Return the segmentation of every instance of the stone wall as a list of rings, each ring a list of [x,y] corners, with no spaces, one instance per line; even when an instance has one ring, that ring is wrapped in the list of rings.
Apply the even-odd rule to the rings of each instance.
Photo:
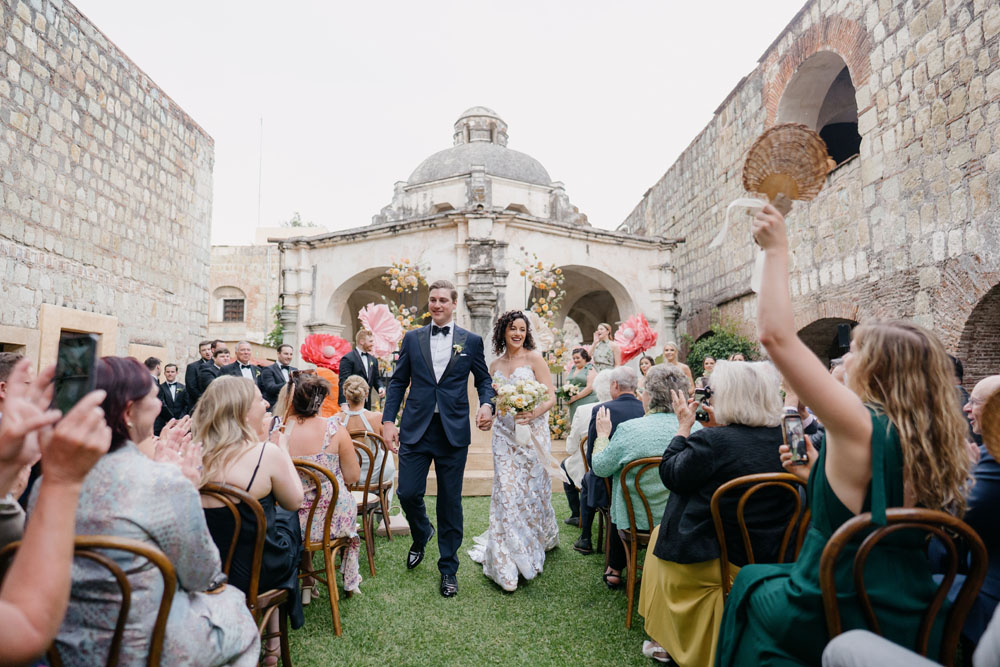
[[[987,0],[962,2],[886,0],[878,3],[814,0],[801,10],[760,59],[759,63],[722,103],[711,121],[623,222],[624,230],[687,238],[674,255],[679,280],[682,329],[696,338],[708,329],[714,308],[741,321],[752,335],[755,298],[748,288],[753,252],[745,216],[720,250],[707,247],[721,225],[727,203],[744,194],[741,173],[747,150],[762,131],[778,121],[781,96],[806,59],[820,52],[835,52],[848,68],[855,87],[861,152],[830,173],[823,191],[810,203],[797,202],[789,217],[792,287],[798,329],[820,319],[910,318],[937,331],[948,347],[970,357],[982,355],[973,343],[971,312],[1000,278],[1000,8]],[[968,384],[988,370],[967,357]],[[981,322],[999,305],[982,304]]]
[[[105,315],[117,334],[111,350],[102,345],[102,354],[126,354],[133,344],[164,348],[171,360],[193,356],[207,326],[209,241],[212,194],[213,140],[76,8],[64,0],[3,0],[0,4],[0,113],[0,267],[4,277],[5,299],[0,314],[5,343],[17,347],[16,332],[35,340],[41,362],[53,359],[60,329],[89,330],[86,315]],[[41,317],[43,304],[59,316]]]
[[[260,345],[274,326],[274,315],[272,311],[279,299],[280,256],[277,245],[254,245],[250,246],[211,246],[209,330],[209,338],[236,341],[244,339]],[[244,310],[245,318],[243,322],[223,322],[223,298],[238,298],[238,293],[232,290],[238,290],[245,298]]]

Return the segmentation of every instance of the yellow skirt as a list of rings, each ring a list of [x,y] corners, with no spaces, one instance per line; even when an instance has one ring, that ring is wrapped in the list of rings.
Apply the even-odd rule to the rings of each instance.
[[[638,610],[645,620],[645,631],[654,640],[660,644],[680,667],[711,667],[714,663],[718,635],[723,615],[724,601],[722,591],[719,559],[700,563],[682,564],[662,560],[653,555],[653,548],[648,548],[642,573]],[[650,545],[655,545],[659,530],[657,525],[650,536]],[[740,568],[730,565],[730,575],[735,577]]]

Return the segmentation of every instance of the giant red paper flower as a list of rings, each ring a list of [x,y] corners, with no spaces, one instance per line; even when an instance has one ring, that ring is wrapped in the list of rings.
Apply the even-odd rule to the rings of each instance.
[[[657,342],[658,334],[651,329],[644,315],[640,313],[632,317],[623,323],[615,334],[614,339],[621,349],[621,360],[623,364],[639,355],[654,346]]]
[[[351,345],[347,340],[331,334],[312,334],[306,337],[300,348],[300,354],[303,360],[316,366],[329,369],[339,374],[339,366],[341,358],[351,351]]]
[[[358,318],[363,327],[372,334],[373,342],[373,355],[380,359],[390,358],[391,354],[395,351],[404,334],[402,326],[398,320],[394,317],[387,305],[370,303],[359,311]]]

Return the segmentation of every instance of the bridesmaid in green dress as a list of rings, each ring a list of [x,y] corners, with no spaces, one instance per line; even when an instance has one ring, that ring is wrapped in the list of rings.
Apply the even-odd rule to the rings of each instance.
[[[746,566],[739,572],[725,607],[715,666],[820,664],[823,649],[828,640],[818,578],[819,557],[832,532],[856,514],[870,511],[875,522],[884,524],[887,508],[907,505],[962,513],[971,463],[965,444],[967,426],[954,404],[951,366],[942,344],[927,330],[907,322],[865,324],[855,328],[850,352],[844,358],[848,386],[838,383],[796,335],[788,286],[788,252],[784,218],[769,204],[754,219],[754,236],[766,254],[758,303],[758,330],[761,342],[788,385],[827,427],[827,441],[820,454],[811,449],[809,466],[790,466],[787,448],[782,444],[783,459],[789,471],[804,477],[809,467],[808,492],[813,519],[796,563]],[[920,620],[936,589],[919,535],[899,533],[881,542],[869,555],[866,573],[867,589],[885,637],[912,650]],[[853,557],[861,539],[849,544],[837,562],[835,575],[844,630],[865,626],[853,587]],[[928,654],[936,658],[946,608],[942,610],[932,633]]]
[[[569,412],[568,421],[571,425],[576,411],[579,406],[596,402],[597,398],[593,390],[593,384],[597,374],[596,370],[590,362],[590,356],[585,348],[580,347],[573,350],[572,356],[573,366],[567,376],[567,382],[574,384],[580,388],[580,392],[567,400]]]
[[[598,373],[602,370],[613,368],[621,365],[621,352],[619,346],[611,338],[612,329],[610,325],[606,323],[600,323],[595,332],[591,355],[594,368]]]

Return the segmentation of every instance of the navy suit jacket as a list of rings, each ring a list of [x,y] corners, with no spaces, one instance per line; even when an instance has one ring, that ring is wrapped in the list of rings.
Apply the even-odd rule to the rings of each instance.
[[[591,463],[594,444],[596,440],[596,419],[599,408],[604,407],[608,409],[612,425],[611,437],[613,436],[618,424],[629,420],[644,417],[645,411],[642,401],[631,394],[623,394],[611,401],[597,405],[593,409],[588,431],[588,441],[586,451],[588,466],[592,467]],[[588,507],[606,507],[610,505],[610,499],[607,493],[607,488],[603,478],[597,477],[592,470],[586,473],[580,485],[586,489]]]
[[[395,421],[407,387],[411,390],[407,396],[400,425],[400,443],[415,444],[421,440],[438,406],[443,427],[452,446],[459,447],[468,446],[471,440],[470,413],[468,398],[468,375],[473,374],[480,404],[491,405],[495,394],[484,355],[484,344],[480,336],[456,326],[454,331],[452,357],[438,383],[434,372],[430,348],[431,326],[407,332],[403,339],[397,364],[388,386],[382,421]],[[461,346],[461,352],[457,353],[453,346]]]

